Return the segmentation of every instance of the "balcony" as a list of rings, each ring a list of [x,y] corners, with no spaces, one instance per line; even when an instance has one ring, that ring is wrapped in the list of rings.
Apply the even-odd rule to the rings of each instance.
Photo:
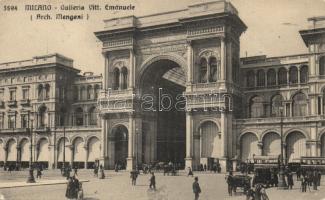
[[[15,100],[9,100],[7,104],[9,105],[7,106],[13,107],[17,106],[17,101]]]
[[[128,112],[132,112],[134,106],[135,96],[133,92],[133,89],[129,89],[125,90],[113,90],[108,92],[102,91],[100,96],[98,100],[99,108],[99,110],[103,113],[113,113]]]
[[[29,106],[30,104],[30,100],[28,99],[22,99],[21,101],[20,99],[20,104],[23,106]]]

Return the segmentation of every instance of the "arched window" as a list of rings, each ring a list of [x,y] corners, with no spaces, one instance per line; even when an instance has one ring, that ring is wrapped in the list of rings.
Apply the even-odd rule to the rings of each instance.
[[[247,77],[246,82],[247,87],[254,87],[255,85],[255,75],[253,70],[250,71],[249,70],[246,74],[246,79]]]
[[[42,128],[45,127],[46,127],[48,119],[47,121],[47,110],[46,106],[43,106],[39,108],[39,112],[38,117],[39,122],[38,126]]]
[[[279,85],[283,85],[287,84],[287,70],[283,67],[281,67],[278,72],[278,83]]]
[[[210,63],[210,69],[209,82],[216,82],[218,77],[217,76],[217,61],[215,57],[211,57],[209,61]]]
[[[199,81],[201,83],[206,83],[207,81],[207,62],[205,58],[201,58],[200,63],[200,69],[199,76],[200,74]]]
[[[118,68],[115,68],[113,72],[114,77],[113,88],[114,90],[118,90],[119,88],[120,74],[120,72]]]
[[[265,86],[265,75],[264,70],[258,70],[257,73],[257,86],[261,87],[264,86]]]
[[[93,99],[93,87],[90,85],[88,85],[87,88],[87,99]]]
[[[43,85],[41,84],[39,85],[38,86],[38,98],[39,100],[43,100]]]
[[[319,61],[319,74],[321,75],[325,75],[325,56],[324,56],[320,58]]]
[[[47,84],[45,86],[45,99],[49,99],[50,97],[50,86],[51,85]]]
[[[295,116],[305,116],[307,113],[307,100],[305,94],[301,93],[297,93],[293,98],[293,108],[292,115]]]
[[[86,100],[86,90],[85,86],[82,86],[80,90],[80,100]]]
[[[79,107],[79,109],[78,107],[75,111],[75,123],[77,126],[81,126],[84,124],[83,120],[84,122],[83,118],[84,120],[83,115],[83,109]]]
[[[59,126],[64,126],[65,124],[65,119],[66,109],[65,108],[61,108],[60,110],[59,117]]]
[[[121,89],[127,89],[127,84],[128,86],[127,82],[128,84],[128,71],[126,67],[124,67],[121,69],[122,77],[122,84]]]
[[[94,98],[97,99],[99,95],[99,93],[100,87],[97,83],[94,88],[95,88],[94,91]]]
[[[294,84],[298,83],[298,70],[296,66],[291,66],[289,70],[289,82],[290,84]]]
[[[263,117],[264,115],[263,99],[261,97],[257,96],[253,97],[250,101],[249,105],[250,113],[250,117],[252,118],[256,118]]]
[[[283,104],[283,98],[282,96],[278,94],[278,95],[273,96],[271,100],[271,116],[277,117],[281,116],[281,107],[283,106],[282,102]]]
[[[92,125],[97,125],[97,114],[96,109],[97,108],[93,107],[89,109],[89,124]]]
[[[308,67],[305,65],[301,67],[300,70],[300,83],[307,83],[308,75]]]
[[[79,93],[78,88],[79,87],[75,86],[73,88],[73,97],[74,101],[77,101],[78,99],[78,95]]]
[[[269,69],[267,72],[267,84],[268,86],[272,86],[276,85],[276,73],[274,69]]]

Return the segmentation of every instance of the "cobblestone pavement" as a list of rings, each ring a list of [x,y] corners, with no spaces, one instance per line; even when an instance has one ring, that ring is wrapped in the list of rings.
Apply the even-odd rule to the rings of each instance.
[[[148,189],[150,175],[140,175],[136,186],[132,186],[128,172],[106,172],[106,179],[103,180],[92,177],[92,170],[81,170],[79,173],[79,178],[91,180],[83,184],[84,192],[86,200],[161,200],[189,200],[194,199],[192,191],[192,186],[193,178],[184,175],[178,176],[164,176],[160,173],[156,173],[157,191],[153,191]],[[50,186],[42,186],[28,187],[4,189],[0,189],[0,200],[2,196],[7,200],[18,200],[22,199],[33,200],[42,199],[57,200],[64,199],[66,185],[52,185]],[[245,196],[240,194],[230,197],[227,194],[227,187],[225,183],[225,174],[209,174],[195,173],[199,178],[199,182],[202,189],[200,200],[216,200],[223,199],[246,200]],[[325,200],[325,180],[319,190],[315,191],[311,190],[306,193],[302,193],[298,190],[300,185],[297,181],[293,190],[289,191],[278,190],[275,188],[268,189],[267,192],[271,200],[310,200]],[[26,171],[10,175],[0,171],[0,182],[4,182],[9,176],[11,181],[25,181],[28,172]],[[44,179],[63,179],[59,175],[59,171],[45,171]]]

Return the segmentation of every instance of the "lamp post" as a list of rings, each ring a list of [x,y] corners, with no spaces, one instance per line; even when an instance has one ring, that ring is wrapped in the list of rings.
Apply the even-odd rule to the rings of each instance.
[[[136,133],[135,131],[136,137],[136,163],[135,170],[138,171],[138,151],[139,153],[138,149],[139,147],[138,140],[138,134],[139,136],[138,128],[136,128]]]
[[[66,148],[65,139],[66,136],[65,131],[65,125],[63,128],[63,159],[62,170],[63,174],[61,175],[66,176],[65,165],[65,146]]]
[[[283,109],[284,109],[282,105],[280,107],[280,117],[281,115],[280,122],[280,129],[281,137],[280,135],[281,148],[280,163],[279,176],[278,189],[286,189],[288,188],[285,180],[284,158],[283,145]]]
[[[29,128],[29,122],[28,125],[28,129],[30,133],[30,152],[29,169],[29,175],[27,181],[27,183],[35,183],[35,180],[33,172],[33,154],[32,150],[33,144],[33,122],[34,120],[32,116],[30,116],[30,120],[31,124]]]

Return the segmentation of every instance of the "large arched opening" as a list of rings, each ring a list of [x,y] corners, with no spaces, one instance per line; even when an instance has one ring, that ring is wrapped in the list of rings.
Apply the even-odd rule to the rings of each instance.
[[[120,167],[120,169],[125,169],[128,155],[128,129],[123,125],[119,125],[115,127],[114,127],[112,132],[113,136],[115,156],[114,161],[114,163]]]
[[[255,155],[259,155],[258,142],[258,140],[257,136],[253,133],[249,132],[242,135],[242,137],[240,139],[241,160],[244,162],[248,160],[252,160],[254,156]]]
[[[299,162],[301,157],[304,156],[306,156],[307,151],[306,150],[306,138],[304,134],[300,132],[296,131],[292,132],[286,137],[286,156],[287,160],[289,163],[294,162]]]
[[[185,115],[185,98],[182,96],[185,89],[186,74],[180,64],[169,59],[164,58],[153,62],[145,68],[141,75],[139,85],[142,103],[140,108],[144,115],[143,120],[142,143],[143,158],[138,158],[149,162],[153,161],[177,163],[180,165],[184,165],[185,151],[186,124]]]

